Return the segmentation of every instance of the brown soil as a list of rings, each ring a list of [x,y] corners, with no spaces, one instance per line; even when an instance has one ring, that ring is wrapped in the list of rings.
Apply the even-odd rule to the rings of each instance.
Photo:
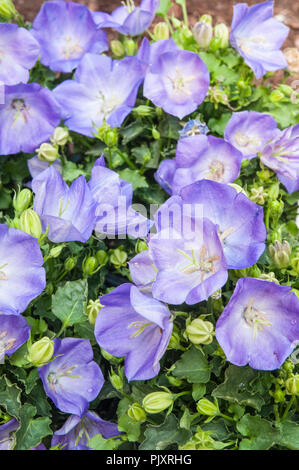
[[[223,22],[230,26],[233,12],[233,5],[244,1],[250,5],[260,3],[256,0],[187,0],[187,7],[191,25],[195,23],[202,14],[209,13],[214,18],[214,23],[219,22]],[[295,47],[299,51],[299,14],[298,0],[275,0],[275,14],[278,19],[286,24],[290,28],[290,32],[289,36],[283,45],[283,49],[291,47]],[[32,21],[39,10],[40,6],[44,3],[43,0],[15,0],[14,2],[16,7],[27,21]],[[84,4],[94,11],[98,10],[110,13],[121,4],[121,0],[74,0],[80,3]],[[172,10],[173,14],[178,18],[182,18],[180,5],[173,5]]]

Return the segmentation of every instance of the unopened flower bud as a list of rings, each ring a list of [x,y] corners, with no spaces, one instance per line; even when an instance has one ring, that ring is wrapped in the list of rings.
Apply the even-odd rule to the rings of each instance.
[[[268,190],[268,198],[276,200],[278,198],[279,194],[279,183],[277,182],[278,183],[273,183]]]
[[[209,87],[208,96],[211,102],[214,103],[216,109],[218,108],[218,104],[222,104],[227,105],[229,102],[228,97],[224,90],[220,87],[216,86],[212,86],[210,88]]]
[[[201,22],[197,22],[194,26],[192,30],[193,34],[195,40],[201,48],[208,48],[211,42],[213,35],[213,31],[212,27],[210,23]]]
[[[196,407],[199,414],[202,414],[208,416],[216,416],[219,414],[219,410],[217,405],[205,398],[203,398],[197,402],[197,406]]]
[[[14,195],[13,202],[13,206],[16,211],[16,212],[20,213],[27,209],[29,206],[31,202],[32,198],[32,193],[28,188],[21,190],[19,193]]]
[[[52,258],[57,258],[61,253],[65,246],[65,244],[59,244],[61,245],[57,245],[50,249],[49,256]]]
[[[1,17],[6,20],[9,20],[14,18],[18,14],[17,11],[14,6],[13,2],[10,0],[0,0],[0,17]]]
[[[101,353],[104,358],[108,361],[113,364],[118,364],[123,361],[123,358],[121,357],[116,357],[112,355],[106,351],[102,348],[101,349]]]
[[[113,54],[116,58],[122,58],[125,54],[125,49],[122,43],[118,40],[112,40],[110,43],[110,47]]]
[[[271,102],[274,103],[281,101],[284,97],[284,95],[280,90],[276,89],[271,92],[269,97]]]
[[[145,105],[140,105],[134,108],[133,109],[133,114],[134,114],[140,117],[148,117],[152,115],[153,113],[153,109],[151,106]]]
[[[274,262],[275,266],[279,268],[285,268],[289,266],[290,260],[291,248],[288,242],[289,241],[284,240],[281,244],[280,242],[276,240],[274,244],[269,246],[269,252],[271,257]]]
[[[73,270],[76,265],[77,261],[77,258],[72,257],[68,257],[65,261],[64,263],[64,267],[67,272]]]
[[[263,186],[256,188],[252,188],[251,191],[250,199],[254,202],[258,204],[263,205],[265,202],[266,197],[267,199],[268,193],[264,190]]]
[[[289,373],[293,371],[295,366],[293,362],[289,359],[285,361],[282,367],[282,369]]]
[[[152,135],[155,140],[159,140],[160,138],[160,132],[155,128],[157,127],[153,127],[152,130]]]
[[[37,367],[41,367],[44,364],[50,361],[54,353],[54,342],[47,337],[43,337],[43,338],[36,342],[32,344],[29,350],[28,357],[31,363]]]
[[[102,250],[98,250],[95,256],[97,256],[96,257],[98,264],[98,265],[102,266],[106,265],[109,260],[109,257],[106,251]]]
[[[166,23],[164,22],[160,22],[156,24],[154,28],[154,37],[155,41],[169,39],[169,29]]]
[[[215,39],[219,39],[219,48],[222,49],[227,48],[229,44],[229,32],[228,27],[223,23],[219,23],[221,24],[217,24],[214,29],[214,35]]]
[[[160,391],[162,392],[154,392],[149,394],[145,396],[143,400],[142,405],[144,409],[147,413],[152,414],[159,413],[169,408],[173,403],[173,395],[169,392],[164,392]]]
[[[212,24],[212,16],[208,14],[206,14],[202,15],[199,19],[199,22],[203,23],[207,23]]]
[[[174,326],[171,337],[168,345],[168,349],[180,349],[180,335],[178,330],[175,324]]]
[[[269,391],[270,395],[274,398],[275,403],[283,403],[285,400],[285,392],[278,386],[277,385],[274,391]]]
[[[270,272],[266,274],[264,273],[260,274],[259,278],[263,280],[264,280],[271,282],[276,282],[274,283],[279,284],[279,281],[275,278],[275,274],[274,272]]]
[[[114,372],[113,369],[111,369],[111,373],[109,374],[109,378],[112,385],[115,389],[119,391],[123,390],[123,381],[122,377]]]
[[[278,87],[278,89],[286,96],[290,98],[294,91],[293,88],[285,84],[280,84]]]
[[[287,393],[293,395],[298,396],[299,394],[299,374],[294,374],[296,375],[292,375],[292,377],[288,378],[285,383]]]
[[[121,267],[126,265],[127,259],[127,253],[118,248],[114,250],[110,257],[110,261],[114,266],[117,269],[121,268]]]
[[[146,419],[146,414],[142,407],[138,404],[140,403],[134,402],[129,408],[127,412],[128,415],[133,422],[137,423],[141,423],[145,421]]]
[[[256,264],[246,269],[246,273],[247,277],[251,277],[258,278],[260,277],[261,272],[258,266]]]
[[[61,127],[57,127],[54,131],[54,132],[51,138],[51,141],[54,145],[65,146],[69,139],[69,133],[67,129],[68,128]]]
[[[109,148],[116,147],[118,143],[118,129],[116,128],[114,128],[107,131],[104,138],[104,142]]]
[[[167,378],[170,384],[171,385],[176,387],[180,387],[183,383],[183,380],[172,376],[167,375]]]
[[[59,159],[59,154],[57,148],[52,145],[53,144],[48,143],[43,143],[37,150],[36,149],[39,160],[43,161],[47,161],[51,163],[55,161],[58,157]]]
[[[101,304],[99,299],[95,299],[97,300],[89,300],[89,302],[86,308],[86,315],[87,313],[89,323],[93,326],[95,325],[96,319],[98,315],[98,314],[103,306]]]
[[[135,252],[138,254],[142,252],[147,250],[148,248],[148,247],[145,241],[141,239],[138,239],[135,246]]]
[[[39,238],[42,234],[42,228],[40,218],[39,216],[34,210],[30,209],[26,209],[21,215],[19,223],[19,228],[23,231],[31,235],[36,238]]]
[[[125,52],[127,56],[132,56],[136,54],[137,50],[137,45],[133,39],[129,38],[125,38],[123,45],[124,45]]]
[[[203,320],[198,318],[192,321],[186,328],[186,333],[191,343],[196,344],[210,344],[213,340],[214,331],[214,327],[212,323],[208,321]]]
[[[269,202],[269,208],[271,219],[272,217],[274,227],[276,226],[279,219],[283,212],[284,206],[284,204],[282,200],[281,201],[275,200],[273,200]]]
[[[84,276],[86,277],[93,274],[95,271],[98,265],[97,260],[95,257],[91,256],[89,257],[84,259],[84,260],[82,263],[82,268]]]

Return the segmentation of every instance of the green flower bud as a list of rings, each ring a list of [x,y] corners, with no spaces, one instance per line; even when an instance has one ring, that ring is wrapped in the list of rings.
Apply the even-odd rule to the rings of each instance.
[[[72,257],[68,257],[65,261],[64,263],[64,267],[67,272],[73,270],[76,265],[77,261],[77,258]]]
[[[31,235],[36,238],[39,238],[42,234],[42,228],[40,218],[39,216],[34,210],[30,209],[26,209],[21,215],[19,223],[19,228],[23,231]]]
[[[273,183],[268,190],[268,198],[276,200],[278,198],[279,194],[279,182],[275,183]]]
[[[48,143],[44,143],[36,150],[39,160],[43,161],[47,161],[51,163],[54,162],[58,157],[59,159],[59,154],[57,148],[52,145],[53,144]]]
[[[290,360],[286,360],[282,367],[283,369],[284,370],[290,373],[291,372],[293,371],[295,366],[293,362]]]
[[[68,128],[61,127],[57,127],[54,131],[54,132],[51,138],[51,142],[54,144],[52,145],[65,146],[69,139],[69,133],[67,129]]]
[[[192,30],[194,38],[197,43],[200,47],[201,48],[208,48],[212,40],[213,34],[213,30],[211,24],[200,21],[200,22],[196,23],[193,28]]]
[[[265,202],[266,197],[267,199],[268,193],[264,190],[263,186],[256,188],[252,188],[251,191],[250,199],[254,202],[258,204],[263,205]]]
[[[114,250],[110,257],[110,261],[114,266],[117,269],[121,268],[122,266],[126,266],[127,258],[128,257],[126,252],[121,250],[121,249],[118,248]]]
[[[91,256],[84,259],[82,263],[82,268],[84,276],[87,277],[93,274],[95,271],[98,265],[97,259],[95,257]]]
[[[47,284],[45,290],[46,294],[48,295],[52,295],[52,294],[54,290],[54,286],[52,282],[47,282]]]
[[[229,102],[227,94],[218,86],[214,86],[210,87],[208,92],[208,96],[211,102],[214,103],[216,109],[218,108],[218,104],[222,104],[227,105]]]
[[[112,355],[106,351],[102,348],[101,349],[101,353],[104,358],[111,363],[116,364],[118,364],[123,361],[123,358],[116,357]]]
[[[137,50],[137,45],[133,39],[129,38],[125,38],[124,42],[123,43],[126,55],[128,56],[132,56],[136,54]]]
[[[49,255],[52,258],[57,258],[61,253],[65,246],[65,244],[61,244],[56,246],[55,246],[50,250]]]
[[[112,368],[111,370],[111,373],[109,374],[109,378],[112,385],[116,390],[121,391],[123,390],[123,381],[122,377],[114,372]]]
[[[122,58],[125,54],[125,49],[122,43],[118,40],[112,40],[110,43],[110,47],[112,52],[115,57],[119,59]]]
[[[95,325],[96,319],[98,315],[98,314],[103,306],[101,304],[99,299],[95,299],[97,300],[89,300],[88,304],[86,308],[86,315],[87,313],[89,323],[93,326]]]
[[[162,118],[164,113],[163,109],[159,107],[155,107],[155,111],[158,118]]]
[[[275,274],[274,272],[270,272],[266,274],[264,273],[260,274],[259,278],[263,280],[264,280],[271,282],[276,282],[274,283],[279,284],[279,281],[275,278]]]
[[[95,134],[93,135],[99,139],[104,142],[105,140],[105,136],[107,132],[111,129],[109,125],[104,121],[101,127],[96,127],[97,133],[93,133]]]
[[[152,129],[152,135],[155,140],[159,140],[160,138],[160,133],[154,126]]]
[[[127,412],[128,415],[133,422],[138,423],[143,423],[145,420],[146,422],[146,414],[142,407],[138,404],[140,403],[134,402],[129,408]]]
[[[274,262],[275,266],[279,268],[286,268],[290,264],[290,260],[291,248],[288,242],[289,241],[284,240],[281,244],[277,239],[274,244],[269,246],[269,252],[270,256]]]
[[[24,189],[19,192],[19,193],[14,195],[13,202],[13,206],[15,210],[19,213],[20,213],[26,210],[29,206],[31,202],[32,198],[32,192],[28,189]]]
[[[106,251],[102,250],[98,250],[95,256],[97,260],[98,264],[98,265],[102,266],[106,265],[109,260],[109,257]]]
[[[290,97],[293,93],[294,92],[293,88],[289,86],[284,84],[280,84],[278,87],[278,90],[282,92],[285,96]]]
[[[143,400],[142,405],[144,409],[147,413],[152,414],[159,413],[167,409],[171,406],[173,405],[174,399],[173,395],[169,392],[164,392],[160,391],[162,392],[153,392],[145,396]]]
[[[154,37],[155,41],[169,39],[169,29],[166,23],[164,22],[160,22],[156,24],[154,28]]]
[[[135,246],[135,252],[138,254],[142,252],[147,250],[148,248],[148,247],[145,241],[141,239],[138,239]]]
[[[47,337],[43,337],[43,338],[36,342],[32,344],[32,345],[29,349],[28,358],[33,365],[39,367],[46,363],[50,361],[54,353],[54,342]]]
[[[291,264],[292,270],[295,275],[299,275],[299,256],[295,256],[294,258],[291,258]]]
[[[201,344],[209,344],[213,341],[214,331],[214,327],[212,323],[208,321],[203,320],[198,318],[192,321],[186,328],[186,333],[190,342],[196,345]]]
[[[259,278],[261,273],[261,272],[258,266],[256,265],[254,265],[246,269],[246,275],[249,277]]]
[[[10,0],[0,0],[0,15],[3,19],[8,20],[12,19],[18,15],[18,13],[14,6],[13,2]]]
[[[219,23],[221,24],[217,24],[214,29],[214,33],[215,39],[219,39],[220,40],[219,44],[219,48],[222,49],[227,48],[229,44],[229,32],[228,27],[223,23]]]
[[[118,129],[116,128],[114,128],[107,131],[104,138],[104,143],[110,148],[116,147],[118,143]]]
[[[286,380],[285,384],[287,393],[293,395],[298,396],[299,394],[299,374],[294,374],[296,375],[293,375],[289,378]]]
[[[178,329],[176,325],[175,324],[170,339],[168,346],[168,349],[179,349],[181,348],[180,343],[180,335]]]
[[[205,398],[203,398],[197,402],[197,406],[196,407],[199,414],[202,414],[208,416],[216,416],[220,413],[219,412],[218,406],[207,399]]]
[[[152,115],[153,113],[153,109],[151,106],[145,105],[140,105],[134,108],[133,109],[133,113],[138,116],[141,117],[148,117]]]
[[[280,90],[276,89],[271,92],[269,97],[271,102],[274,103],[281,101],[284,97],[284,95]]]
[[[183,383],[183,380],[177,378],[172,376],[168,376],[168,375],[166,376],[170,384],[171,385],[176,387],[180,387]]]
[[[281,215],[282,215],[284,207],[284,205],[283,201],[274,200],[273,202],[273,200],[269,202],[269,209],[271,217],[273,221],[274,226],[276,226]]]
[[[207,23],[212,24],[212,16],[208,14],[206,14],[202,15],[199,19],[199,22],[203,23]]]
[[[274,399],[275,403],[283,403],[285,400],[285,392],[281,390],[282,389],[278,386],[276,386],[275,391],[271,391],[269,392],[270,394]]]

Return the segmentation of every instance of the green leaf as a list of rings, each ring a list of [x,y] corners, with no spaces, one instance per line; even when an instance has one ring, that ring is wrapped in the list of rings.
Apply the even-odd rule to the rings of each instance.
[[[133,403],[129,399],[124,398],[119,402],[117,411],[118,419],[118,428],[120,432],[126,432],[127,436],[129,442],[134,442],[138,440],[140,433],[140,423],[136,423],[131,420],[127,413],[129,406]]]
[[[138,450],[163,450],[172,444],[183,445],[191,436],[191,432],[186,429],[180,428],[177,418],[172,414],[166,417],[166,419],[164,423],[158,426],[149,425],[144,433],[145,439],[140,446]]]
[[[237,428],[240,433],[244,436],[248,436],[248,439],[243,439],[240,443],[239,450],[267,450],[271,448],[279,439],[279,430],[274,428],[271,422],[261,418],[260,416],[252,416],[246,413],[237,424]]]
[[[82,323],[86,321],[85,309],[87,300],[87,280],[79,280],[77,281],[69,281],[64,284],[64,286],[58,288],[56,293],[52,297],[52,311],[55,316],[60,319],[63,324],[66,325],[71,326],[77,323]]]
[[[62,170],[62,174],[63,178],[66,182],[72,182],[77,178],[82,175],[84,175],[84,172],[80,169],[77,166],[74,162],[68,161],[63,166]]]
[[[291,421],[283,421],[280,425],[279,430],[280,428],[280,436],[277,442],[280,445],[292,450],[299,450],[299,424],[295,422]]]
[[[158,10],[156,11],[156,15],[159,16],[165,17],[172,6],[172,4],[171,0],[160,0],[160,2]]]
[[[223,113],[219,119],[214,118],[210,118],[208,122],[208,126],[211,131],[223,137],[224,135],[224,131],[227,124],[227,123],[231,117],[232,113],[228,112],[229,113]]]
[[[230,365],[225,373],[225,381],[212,391],[212,396],[226,400],[232,403],[237,403],[249,406],[258,410],[259,410],[264,403],[262,396],[254,389],[253,383],[259,376],[259,372],[248,367],[241,367]]]
[[[36,414],[36,408],[31,405],[26,403],[22,407],[20,411],[20,427],[16,433],[16,443],[15,450],[29,450],[41,443],[41,441],[44,437],[53,434],[50,427],[51,421],[48,417],[33,419]]]
[[[179,132],[182,128],[179,122],[179,119],[173,116],[169,115],[165,115],[165,116],[159,125],[158,130],[160,132],[160,136],[169,139],[178,140],[179,138]]]
[[[113,438],[108,439],[104,439],[101,434],[98,434],[94,436],[89,440],[88,445],[89,447],[95,450],[113,450],[117,449],[122,442],[122,440],[120,439],[111,439]]]
[[[202,352],[194,347],[183,354],[180,359],[175,364],[175,368],[172,372],[173,375],[180,378],[186,378],[189,383],[208,383],[210,376],[210,367],[206,358]]]
[[[126,181],[132,183],[133,189],[134,190],[138,188],[147,188],[148,184],[145,177],[139,174],[140,173],[136,170],[132,170],[128,168],[125,169],[119,172],[119,176]]]
[[[21,389],[16,385],[11,383],[9,379],[5,376],[0,377],[0,404],[6,411],[10,415],[18,419],[20,415],[21,403]]]
[[[144,125],[141,120],[142,119],[138,119],[120,130],[120,133],[123,138],[122,144],[123,143],[125,145],[129,142],[135,139],[141,134],[143,133],[144,129]]]

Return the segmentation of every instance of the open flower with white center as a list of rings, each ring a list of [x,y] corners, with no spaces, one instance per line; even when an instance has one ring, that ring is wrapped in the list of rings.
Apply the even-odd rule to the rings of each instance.
[[[299,301],[296,295],[289,286],[280,286],[275,283],[253,278],[242,278],[237,283],[234,293],[217,322],[216,327],[216,337],[228,360],[239,367],[249,364],[252,368],[262,370],[271,370],[278,369],[292,352],[299,341]]]
[[[38,58],[39,52],[39,44],[25,28],[19,28],[17,25],[9,23],[0,23],[0,83],[6,85],[15,85],[19,83],[27,83],[29,78],[29,71],[35,64]]]
[[[19,315],[7,314],[0,314],[0,361],[2,361],[5,355],[11,355],[21,346],[29,339],[30,333],[30,327],[27,323],[25,318]]]
[[[132,284],[126,283],[119,286],[112,292],[100,298],[100,303],[104,305],[97,317],[95,328],[95,336],[98,343],[103,349],[114,356],[121,357],[125,356],[125,374],[128,380],[146,380],[158,375],[160,368],[159,362],[166,350],[172,333],[173,324],[170,312],[167,306],[147,295],[142,293]]]
[[[31,83],[29,84],[20,84],[13,86],[5,86],[4,92],[5,102],[0,105],[0,154],[5,155],[15,154],[20,152],[31,153],[35,151],[42,143],[49,140],[55,128],[59,123],[61,118],[60,113],[60,108],[49,89],[43,88],[38,83]]]
[[[150,46],[149,57],[139,57],[149,64],[145,79],[143,92],[145,97],[151,100],[155,105],[160,107],[168,113],[176,116],[181,119],[196,110],[208,93],[210,79],[208,68],[199,56],[194,52],[180,50],[176,45],[172,39],[159,41]]]
[[[76,415],[82,417],[88,410],[89,403],[95,399],[103,386],[104,380],[102,373],[98,364],[93,359],[93,351],[89,341],[85,339],[67,338],[60,340],[56,338],[54,341],[55,345],[54,356],[57,356],[54,360],[38,369],[46,394],[51,398],[58,409],[64,412]]]
[[[135,104],[138,89],[143,79],[144,74],[142,65],[136,57],[128,57],[120,61],[113,61],[110,57],[87,53],[82,60],[76,71],[74,80],[66,80],[56,87],[54,91],[54,96],[63,108],[65,123],[71,130],[92,137],[96,131],[94,125],[100,128],[104,120],[112,127],[120,127],[126,116],[128,115]]]
[[[261,153],[261,159],[262,163],[272,169],[276,173],[278,178],[285,187],[289,193],[292,193],[299,190],[299,123],[296,126],[290,127],[278,133],[265,147]]]
[[[41,50],[41,63],[49,67],[55,72],[70,72],[75,69],[86,52],[92,52],[98,54],[108,49],[108,41],[105,33],[98,29],[93,19],[92,14],[87,7],[73,2],[57,1],[48,1],[43,4],[33,23],[32,33],[39,43]]]
[[[126,0],[121,2],[123,6],[120,6],[113,11],[111,15],[103,12],[94,12],[93,17],[98,27],[103,28],[110,27],[121,33],[121,34],[135,36],[145,32],[151,24],[154,18],[157,9],[159,5],[159,0],[141,0],[139,7],[135,4],[134,0]]]
[[[231,183],[239,176],[242,157],[242,153],[223,139],[212,136],[200,135],[195,135],[178,140],[175,159],[166,159],[162,161],[155,175],[155,179],[165,190],[171,194],[178,194],[183,187],[200,180],[207,179],[222,183]]]
[[[1,223],[0,228],[0,312],[22,313],[27,307],[30,302],[42,292],[46,285],[45,276],[45,271],[43,267],[43,257],[37,239],[22,231],[14,228],[9,228],[5,225]]]
[[[253,111],[241,111],[243,112],[234,113],[226,125],[224,137],[229,142],[241,152],[244,158],[250,159],[256,157],[258,153],[262,151],[267,143],[276,136],[280,132],[274,119],[271,115],[260,113]]]
[[[273,17],[273,11],[274,1],[267,1],[248,7],[247,3],[241,3],[234,6],[234,10],[233,19],[231,27],[230,40],[231,44],[240,54],[248,66],[252,68],[256,78],[260,78],[268,72],[286,68],[288,64],[286,59],[280,48],[287,37],[289,32],[289,28],[274,18]]]

